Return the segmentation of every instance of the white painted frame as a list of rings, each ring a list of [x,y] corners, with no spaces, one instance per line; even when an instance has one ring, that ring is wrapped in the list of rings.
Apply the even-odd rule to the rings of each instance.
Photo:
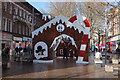
[[[48,57],[48,47],[46,43],[41,41],[39,42],[37,42],[34,47],[34,56],[37,58],[35,59],[45,58],[43,57]],[[43,50],[44,49],[46,50],[42,53],[45,55],[38,55],[36,52],[38,46],[41,46]]]

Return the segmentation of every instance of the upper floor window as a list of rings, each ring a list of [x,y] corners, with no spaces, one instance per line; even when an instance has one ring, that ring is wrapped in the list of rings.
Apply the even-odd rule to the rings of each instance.
[[[28,35],[28,27],[26,25],[26,35]]]
[[[22,10],[19,10],[19,15],[21,18],[22,14]]]
[[[23,14],[23,18],[25,18],[25,11]]]
[[[31,21],[31,15],[29,18],[29,21]]]
[[[4,2],[3,5],[3,10],[6,11],[7,11],[7,2]]]
[[[23,24],[23,36],[25,33],[25,26]]]
[[[29,37],[31,34],[31,28],[29,28]]]
[[[9,13],[12,14],[12,4],[10,3],[9,9]]]
[[[8,31],[11,32],[12,32],[12,21],[10,19],[8,22]]]
[[[19,34],[21,34],[21,23],[19,23]]]
[[[18,8],[15,8],[15,15],[19,14],[18,13]]]
[[[26,15],[26,19],[28,22],[28,15]]]
[[[18,30],[17,25],[19,24],[15,23],[14,30],[15,33],[17,33],[17,28]]]
[[[3,18],[3,29],[1,30],[7,31],[7,18]]]

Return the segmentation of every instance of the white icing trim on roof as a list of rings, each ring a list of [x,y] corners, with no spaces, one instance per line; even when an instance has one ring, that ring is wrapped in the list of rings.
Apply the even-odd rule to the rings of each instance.
[[[33,39],[36,34],[36,37],[39,33],[40,31],[42,34],[44,29],[48,30],[45,28],[51,28],[51,24],[55,25],[57,21],[58,22],[58,24],[61,19],[63,24],[65,22],[67,26],[67,27],[72,28],[73,27],[76,31],[77,29],[80,34],[82,30],[84,34],[89,34],[89,32],[90,28],[85,28],[85,29],[77,23],[72,23],[68,21],[70,19],[68,19],[62,15],[60,15],[50,21],[48,22],[44,25],[32,32],[32,37]]]
[[[49,15],[43,15],[42,18],[43,19],[46,21],[47,19],[48,16],[48,19],[51,19],[51,16]]]

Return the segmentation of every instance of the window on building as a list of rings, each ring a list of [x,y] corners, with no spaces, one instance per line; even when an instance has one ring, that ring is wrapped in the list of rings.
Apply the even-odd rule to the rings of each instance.
[[[31,28],[29,28],[29,37],[31,34]]]
[[[25,33],[25,26],[23,24],[23,36]]]
[[[6,11],[7,11],[7,2],[3,2],[3,10]]]
[[[29,18],[29,21],[31,21],[31,15]]]
[[[7,31],[7,18],[3,18],[3,30],[6,31]]]
[[[21,23],[19,23],[19,34],[21,34]]]
[[[21,18],[22,14],[22,10],[19,10],[19,15]]]
[[[23,14],[23,18],[25,18],[25,11]]]
[[[18,12],[18,8],[15,8],[15,14],[16,16]]]
[[[26,19],[28,22],[28,16],[27,14]]]
[[[63,54],[63,49],[60,49],[60,54]]]
[[[14,29],[14,33],[17,33],[17,25],[19,24],[15,23]]]
[[[28,35],[28,28],[26,26],[26,35]]]
[[[12,32],[12,21],[10,19],[8,22],[8,32]]]
[[[11,15],[12,13],[12,4],[10,2],[9,11]]]

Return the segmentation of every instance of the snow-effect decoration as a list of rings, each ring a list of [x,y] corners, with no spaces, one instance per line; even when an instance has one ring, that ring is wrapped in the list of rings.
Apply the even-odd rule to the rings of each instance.
[[[48,19],[51,19],[51,16],[49,15],[43,15],[42,18],[43,19],[46,21],[47,19],[48,16]]]
[[[53,60],[33,60],[34,63],[53,63]]]
[[[36,58],[37,59],[44,58],[42,57],[47,57],[48,55],[48,47],[46,43],[45,42],[41,42],[41,41],[37,43],[36,43],[34,47],[34,55]],[[37,47],[39,46],[43,47],[41,48],[46,50],[42,53],[45,55],[38,55],[38,53],[36,53]]]
[[[51,24],[55,25],[57,21],[58,24],[61,19],[62,21],[63,24],[65,22],[67,27],[72,28],[73,27],[76,31],[77,29],[80,34],[82,30],[84,34],[89,34],[90,29],[91,28],[87,27],[84,28],[77,23],[72,23],[69,21],[67,20],[70,20],[62,15],[60,15],[50,21],[48,22],[44,25],[32,32],[32,37],[33,39],[36,34],[36,37],[39,33],[39,32],[43,33],[43,30],[47,28],[51,28]],[[83,21],[82,23],[84,24]]]
[[[63,24],[58,24],[56,28],[57,31],[59,32],[63,32],[65,28]]]
[[[69,38],[72,41],[72,45],[74,45],[77,48],[77,46],[74,39],[71,37],[65,34],[60,35],[54,39],[54,41],[53,41],[52,45],[50,46],[50,49],[52,46],[56,44],[56,46],[55,47],[54,50],[56,50],[58,46],[63,38],[65,39],[65,38]],[[58,39],[58,42],[57,42]],[[56,43],[57,43],[57,44]]]

